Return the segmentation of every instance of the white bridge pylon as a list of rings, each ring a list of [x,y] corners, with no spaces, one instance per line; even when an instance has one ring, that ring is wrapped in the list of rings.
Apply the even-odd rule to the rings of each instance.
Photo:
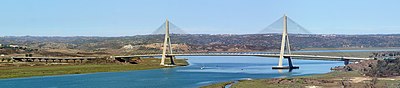
[[[175,56],[170,56],[167,54],[173,54],[172,49],[171,39],[170,36],[169,23],[168,19],[166,19],[165,26],[165,36],[163,45],[163,49],[161,61],[160,65],[166,66],[170,66],[165,64],[165,60],[167,57],[170,58],[171,64],[169,65],[175,65],[174,58],[175,60]]]
[[[271,67],[274,69],[295,69],[300,67],[294,66],[293,66],[292,62],[291,57],[284,57],[285,55],[285,47],[287,51],[287,54],[291,55],[290,47],[289,38],[287,28],[287,18],[286,13],[283,18],[283,26],[282,39],[281,43],[280,52],[278,64],[278,66]],[[290,66],[283,66],[283,59],[286,58],[288,59],[288,65]]]

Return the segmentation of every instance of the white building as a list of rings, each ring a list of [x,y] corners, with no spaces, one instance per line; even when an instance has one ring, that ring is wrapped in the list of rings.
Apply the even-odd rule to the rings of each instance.
[[[9,47],[16,48],[20,46],[17,45],[9,45]]]
[[[126,45],[121,48],[126,49],[133,49],[135,47],[130,44],[128,45]]]

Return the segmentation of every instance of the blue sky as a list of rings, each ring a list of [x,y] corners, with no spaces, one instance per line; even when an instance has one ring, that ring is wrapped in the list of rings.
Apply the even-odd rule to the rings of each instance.
[[[263,29],[286,13],[292,19],[313,33],[324,34],[385,34],[400,33],[400,10],[400,0],[0,0],[0,36],[22,36],[26,35],[37,36],[127,36],[149,34],[158,28],[163,22],[167,18],[184,30],[189,33],[196,34],[251,34],[260,32]]]

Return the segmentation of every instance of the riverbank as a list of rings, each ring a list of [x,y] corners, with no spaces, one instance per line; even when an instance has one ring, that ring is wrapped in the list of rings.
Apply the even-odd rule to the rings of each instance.
[[[231,85],[231,88],[245,88],[249,87],[256,88],[321,88],[325,87],[329,88],[336,87],[343,87],[348,88],[346,87],[359,88],[368,88],[372,87],[377,88],[387,88],[398,87],[400,84],[400,77],[384,78],[376,78],[365,76],[363,76],[360,72],[356,71],[346,72],[336,71],[325,74],[305,76],[304,76],[289,78],[279,78],[267,79],[245,80],[241,80]],[[204,86],[200,88],[224,88],[224,87],[233,82],[222,82],[224,83],[220,83]]]
[[[166,68],[171,68],[169,67],[161,66],[159,65],[160,61],[159,59],[151,58],[145,58],[141,63],[137,64],[119,64],[115,63],[97,64],[90,64],[92,63],[84,64],[51,64],[39,65],[35,64],[31,65],[27,64],[15,66],[0,66],[0,79],[15,78],[27,77],[40,76],[65,75],[63,74],[83,74],[87,73],[104,72],[118,72],[122,71],[143,70],[153,69]],[[175,61],[178,67],[179,66],[184,66],[188,65],[188,62],[184,59],[176,59]],[[165,61],[168,62],[170,61]]]
[[[249,86],[257,88],[293,88],[291,87],[300,88],[317,88],[326,87],[330,88],[334,87],[349,88],[347,87],[356,88],[394,88],[400,86],[400,69],[398,69],[400,63],[400,59],[389,59],[387,60],[367,60],[361,61],[344,66],[339,66],[334,68],[335,71],[329,73],[317,75],[304,76],[289,78],[260,79],[254,80],[241,80],[235,83],[229,82],[213,84],[208,86],[204,86],[204,88],[219,88],[223,87],[227,85],[232,86],[232,88],[236,88],[249,87]]]

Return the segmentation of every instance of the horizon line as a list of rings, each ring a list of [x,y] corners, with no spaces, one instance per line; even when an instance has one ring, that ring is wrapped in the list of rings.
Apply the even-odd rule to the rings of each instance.
[[[0,36],[1,37],[121,37],[138,36],[155,35],[165,35],[163,34],[138,34],[136,35],[129,35],[113,36],[106,36],[90,35],[64,35],[66,36],[58,35],[16,35],[8,36],[10,35],[4,36]],[[383,33],[377,34],[379,33],[360,34],[331,34],[325,33],[321,33],[319,34],[302,34],[305,35],[400,35],[400,33]],[[254,35],[271,34],[282,34],[280,33],[260,33],[238,34],[232,34],[234,33],[230,34],[229,33],[225,34],[204,34],[198,33],[200,34],[174,34],[177,35]],[[303,33],[288,33],[291,34],[300,35]],[[173,34],[172,32],[171,34]]]

